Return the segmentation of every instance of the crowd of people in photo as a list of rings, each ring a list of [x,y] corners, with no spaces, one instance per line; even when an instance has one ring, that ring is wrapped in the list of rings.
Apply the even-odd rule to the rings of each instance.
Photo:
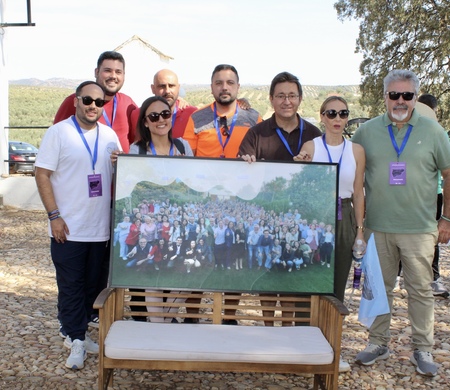
[[[130,211],[123,209],[121,219],[114,230],[114,246],[119,245],[119,257],[126,262],[126,267],[144,270],[154,269],[158,271],[162,267],[185,270],[189,274],[194,267],[207,266],[226,270],[235,269],[252,268],[292,272],[316,263],[330,268],[334,246],[334,233],[332,225],[319,222],[315,219],[310,223],[302,217],[298,209],[277,213],[273,210],[266,211],[263,207],[237,199],[219,200],[210,200],[204,203],[195,203],[179,205],[168,199],[158,201],[145,199]]]

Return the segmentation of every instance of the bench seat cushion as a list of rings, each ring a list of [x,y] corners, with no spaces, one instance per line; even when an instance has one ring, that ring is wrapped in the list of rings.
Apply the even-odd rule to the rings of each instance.
[[[116,321],[112,325],[105,341],[105,356],[115,359],[148,360],[205,361],[271,363],[302,364],[309,364],[316,365],[333,363],[334,354],[332,349],[319,328],[307,326],[287,327],[239,326],[230,325],[151,323],[128,321]]]

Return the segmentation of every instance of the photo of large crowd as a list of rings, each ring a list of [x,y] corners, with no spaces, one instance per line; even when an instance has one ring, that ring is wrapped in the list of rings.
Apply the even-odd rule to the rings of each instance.
[[[114,245],[120,247],[120,258],[126,262],[126,268],[138,267],[157,270],[161,267],[183,269],[188,274],[194,268],[205,266],[223,270],[253,268],[288,272],[299,270],[315,263],[330,268],[334,244],[334,231],[332,225],[314,220],[308,222],[297,209],[277,214],[272,210],[267,211],[253,204],[247,204],[237,199],[224,201],[210,201],[204,204],[177,205],[168,199],[160,200],[143,200],[131,213],[123,209],[123,220],[114,228]]]
[[[279,177],[261,184],[261,193],[253,199],[246,200],[222,190],[222,195],[192,191],[181,178],[177,178],[171,185],[162,185],[144,180],[137,183],[126,199],[116,199],[114,215],[112,260],[119,271],[112,275],[112,284],[136,283],[136,287],[154,285],[155,288],[170,287],[170,280],[176,280],[178,287],[205,286],[205,280],[210,279],[209,287],[224,278],[243,281],[236,290],[253,288],[255,280],[267,283],[263,286],[274,291],[292,290],[299,291],[301,279],[315,280],[313,288],[333,290],[335,238],[335,204],[327,205],[328,198],[320,200],[317,213],[300,200],[306,196],[289,197],[290,202],[280,203],[279,199],[283,197],[281,187],[271,195],[264,192],[275,183],[279,184]],[[129,158],[136,166],[152,157],[143,159]],[[285,192],[299,178],[287,179]],[[191,190],[192,194],[180,196],[182,192]],[[332,210],[327,215],[322,212],[325,208]],[[285,283],[284,278],[291,278],[290,283]],[[318,166],[324,170],[330,166]],[[319,280],[311,279],[311,274]]]

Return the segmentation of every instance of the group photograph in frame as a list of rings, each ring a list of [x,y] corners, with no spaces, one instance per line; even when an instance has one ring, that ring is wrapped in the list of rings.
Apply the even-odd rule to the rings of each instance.
[[[119,155],[116,163],[111,230],[110,287],[119,287],[196,291],[263,292],[303,294],[334,294],[334,241],[325,251],[320,238],[326,236],[334,238],[337,216],[338,164],[318,163],[257,161],[250,164],[242,160],[132,155]]]

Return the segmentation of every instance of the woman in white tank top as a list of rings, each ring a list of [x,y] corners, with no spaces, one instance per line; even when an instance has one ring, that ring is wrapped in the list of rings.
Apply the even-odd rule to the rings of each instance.
[[[363,233],[364,201],[363,183],[365,166],[365,156],[364,149],[359,145],[344,139],[343,133],[348,121],[349,112],[347,102],[340,96],[330,96],[323,103],[320,109],[320,117],[326,131],[323,135],[305,143],[298,156],[293,159],[297,161],[328,162],[339,163],[339,206],[335,240],[336,245],[334,266],[335,294],[343,303],[346,285],[352,262],[352,247],[359,239],[365,242]],[[340,358],[340,370],[345,371],[350,369],[349,364]],[[330,251],[328,242],[322,249]],[[321,265],[326,264],[323,257]],[[327,267],[331,269],[331,265],[327,262]],[[329,227],[327,231],[333,231]],[[326,259],[330,258],[327,253]]]
[[[304,144],[299,155],[293,158],[298,161],[331,162],[339,164],[339,201],[338,220],[336,229],[335,246],[337,250],[334,257],[335,279],[335,294],[342,302],[344,299],[345,289],[352,262],[352,248],[356,241],[360,239],[364,242],[363,228],[364,208],[364,200],[363,183],[365,164],[365,156],[364,149],[359,145],[345,139],[343,133],[348,121],[349,112],[347,102],[341,96],[330,96],[323,103],[320,110],[321,121],[325,129],[324,135]],[[327,262],[327,267],[332,267]],[[322,266],[326,263],[322,260]]]

